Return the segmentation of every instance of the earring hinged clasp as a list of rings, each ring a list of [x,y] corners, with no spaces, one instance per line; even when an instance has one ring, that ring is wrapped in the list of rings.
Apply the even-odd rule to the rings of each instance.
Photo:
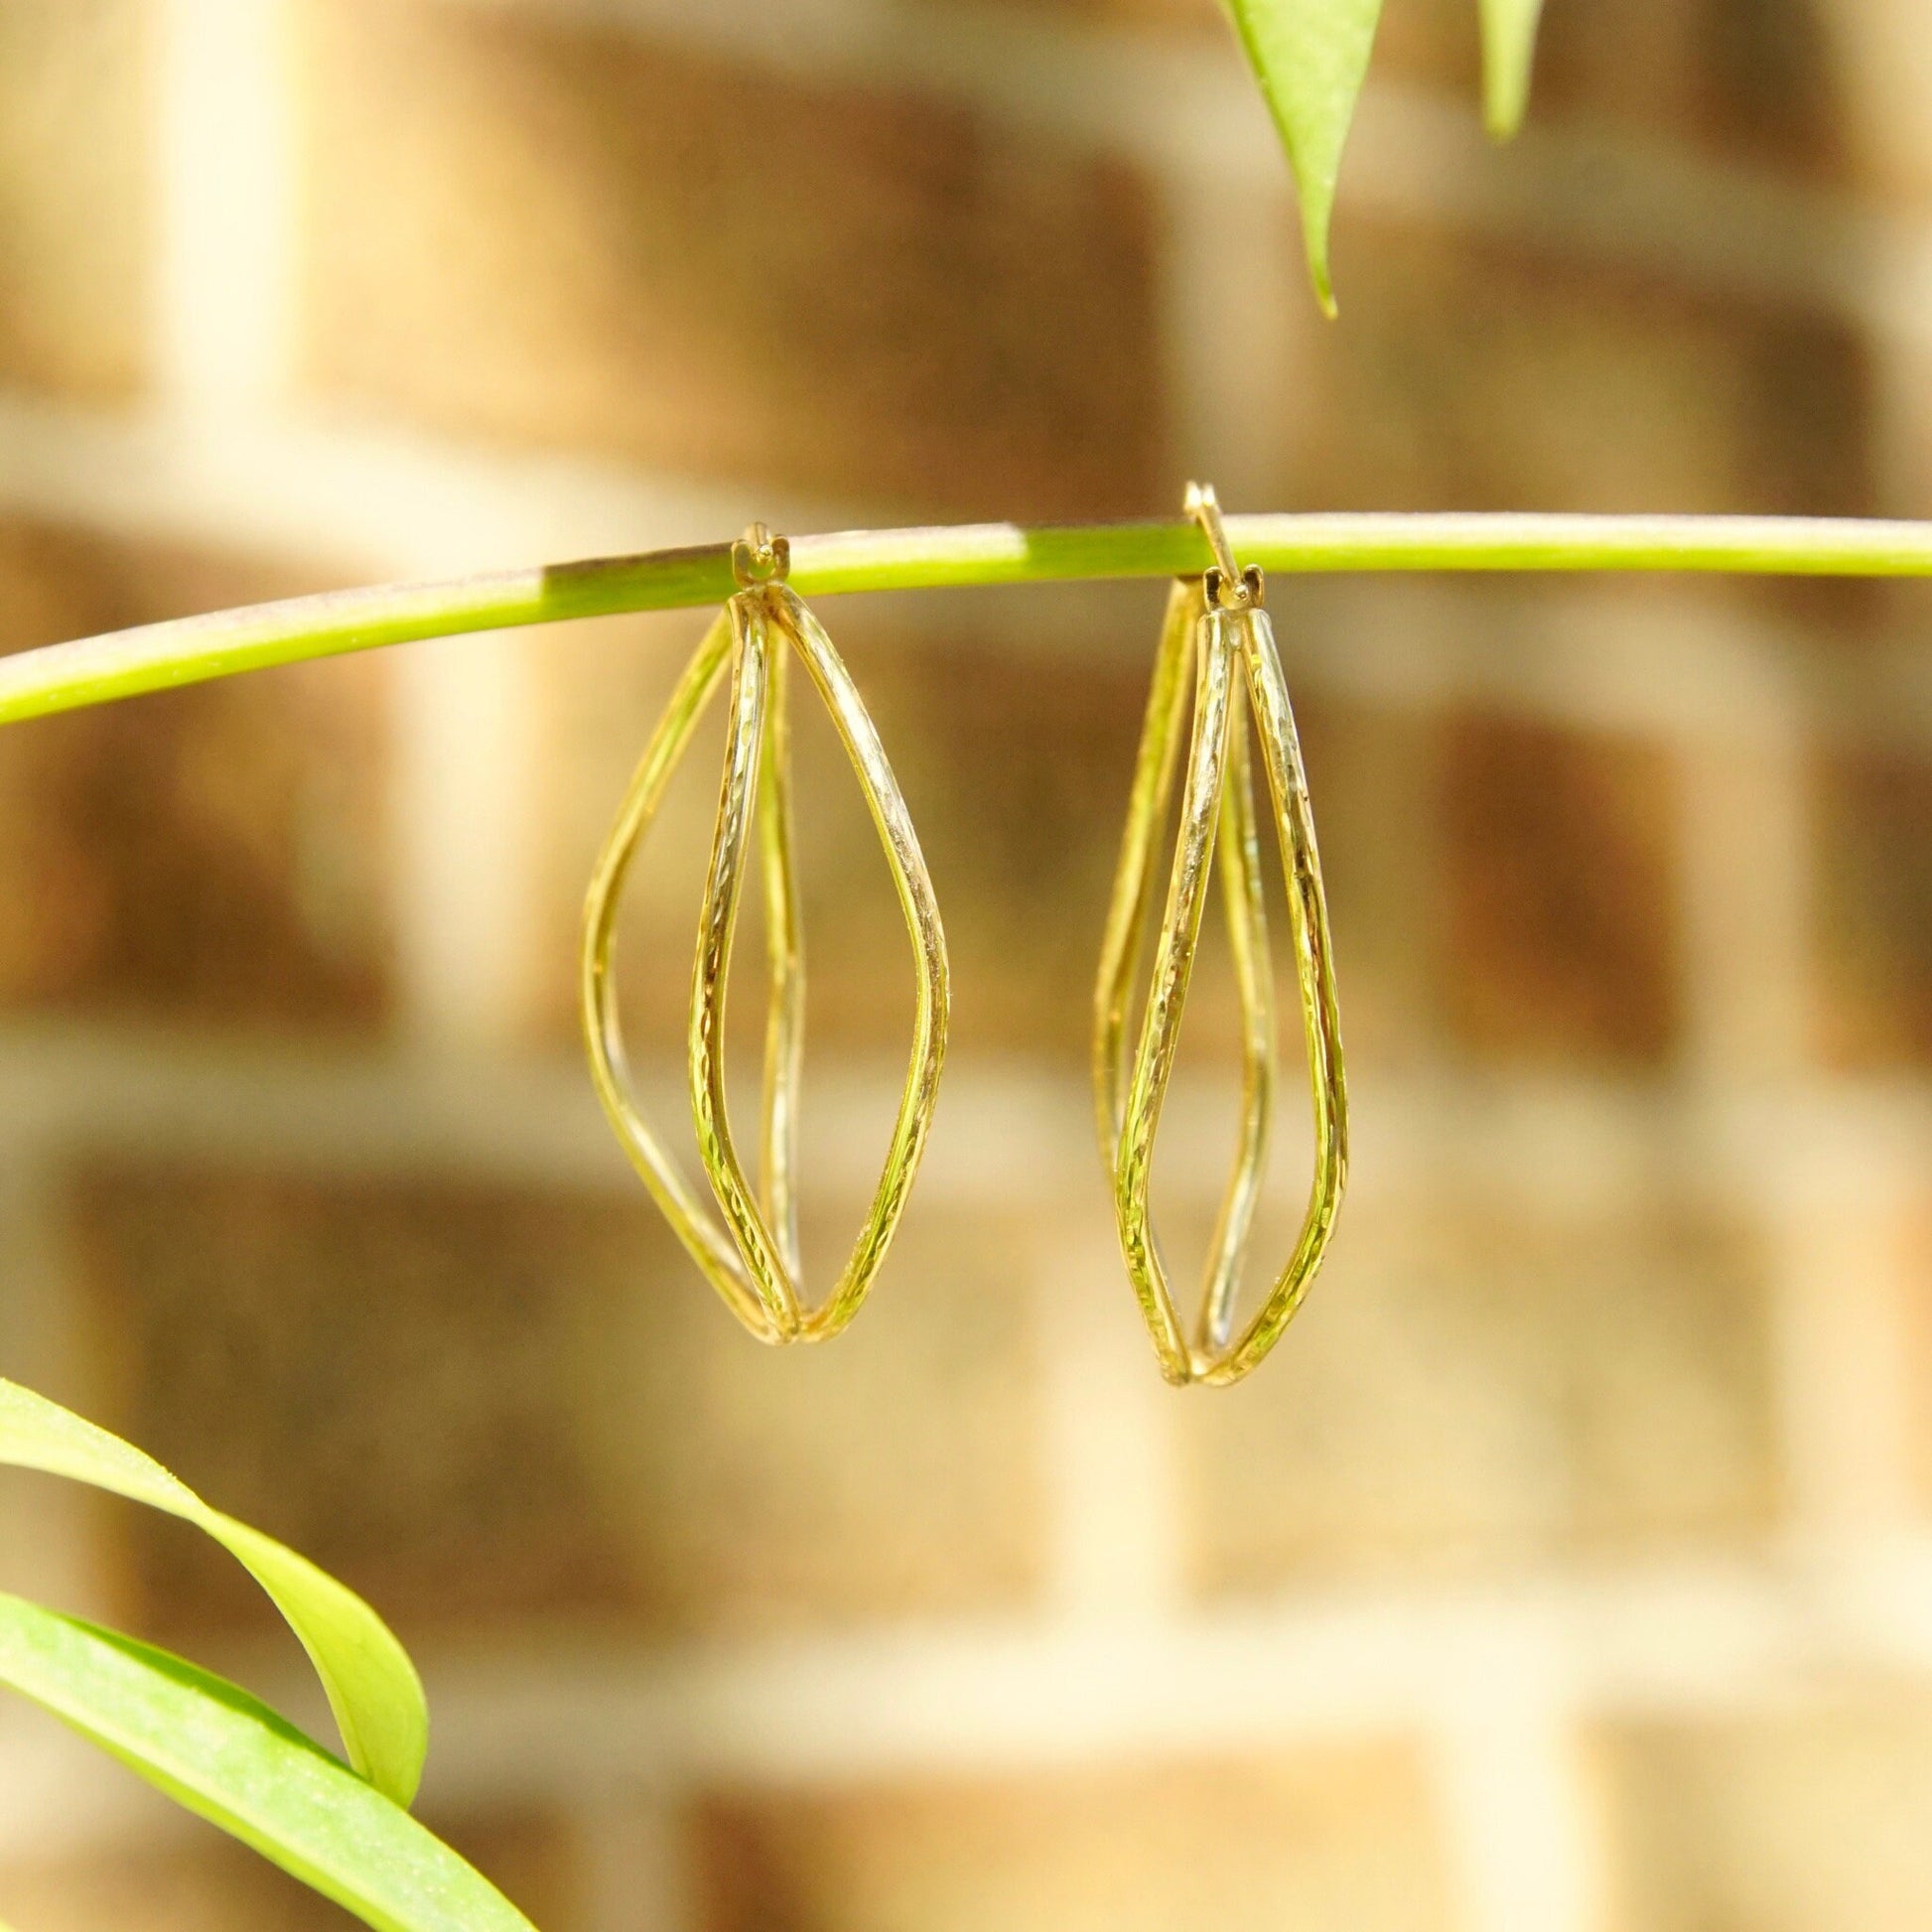
[[[1184,512],[1197,522],[1215,560],[1202,579],[1206,601],[1210,609],[1256,609],[1265,604],[1265,582],[1260,566],[1238,566],[1227,534],[1214,485],[1189,482],[1184,498]]]
[[[790,547],[788,537],[774,533],[761,521],[754,521],[732,545],[732,565],[735,580],[742,589],[752,589],[766,583],[782,583],[787,579],[790,562]]]

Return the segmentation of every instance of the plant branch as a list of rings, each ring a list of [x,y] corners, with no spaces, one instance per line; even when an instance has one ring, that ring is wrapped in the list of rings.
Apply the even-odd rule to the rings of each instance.
[[[718,604],[734,591],[728,544],[480,576],[441,584],[346,591],[188,619],[37,649],[0,659],[0,724],[256,669],[437,636],[606,615]],[[1932,523],[1788,518],[1459,514],[1331,514],[1229,516],[1226,525],[1239,559],[1274,572],[1639,571],[1904,577],[1932,575]],[[1036,528],[992,524],[834,534],[792,539],[791,583],[807,598],[864,591],[1168,576],[1201,571],[1211,559],[1195,526],[1177,521]]]

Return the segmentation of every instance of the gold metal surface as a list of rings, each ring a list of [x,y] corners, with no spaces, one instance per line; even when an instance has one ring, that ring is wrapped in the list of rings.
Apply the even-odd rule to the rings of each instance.
[[[1166,1378],[1174,1383],[1238,1381],[1262,1359],[1293,1317],[1322,1257],[1339,1207],[1346,1170],[1346,1093],[1324,895],[1298,739],[1258,570],[1236,567],[1211,489],[1190,485],[1187,501],[1217,561],[1204,578],[1175,584],[1159,647],[1096,987],[1094,1068],[1100,1140],[1112,1182],[1124,1259]],[[1198,1316],[1189,1334],[1177,1313],[1149,1207],[1153,1158],[1216,852],[1242,1018],[1242,1111],[1236,1156],[1209,1250]],[[1308,1208],[1294,1252],[1240,1336],[1232,1341],[1234,1305],[1264,1170],[1274,1092],[1275,1021],[1269,936],[1263,901],[1249,747],[1250,726],[1257,740],[1283,856],[1314,1118],[1314,1170]],[[1192,676],[1192,723],[1173,862],[1139,1038],[1129,1062],[1127,1018],[1154,891],[1153,856],[1173,795]]]
[[[915,834],[876,730],[831,639],[783,580],[789,556],[784,540],[755,524],[733,549],[740,590],[701,642],[643,756],[593,876],[585,913],[580,982],[582,1017],[594,1083],[619,1140],[692,1258],[747,1328],[767,1343],[824,1339],[839,1332],[856,1313],[886,1256],[923,1152],[943,1059],[949,1008],[948,967],[937,905]],[[795,1178],[804,1006],[804,951],[795,874],[787,698],[791,654],[803,660],[856,773],[882,844],[911,939],[915,980],[913,1040],[906,1080],[879,1186],[846,1266],[823,1304],[808,1310],[800,1284]],[[616,914],[628,869],[684,749],[728,663],[731,669],[728,740],[709,870],[701,910],[688,1033],[690,1093],[699,1154],[719,1211],[712,1215],[635,1105],[626,1069],[613,972]],[[757,1189],[745,1176],[729,1122],[723,1056],[727,985],[737,916],[756,826],[765,914],[767,1001]]]

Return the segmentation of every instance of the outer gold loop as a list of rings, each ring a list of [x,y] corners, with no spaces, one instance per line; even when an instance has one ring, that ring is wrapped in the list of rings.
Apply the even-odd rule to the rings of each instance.
[[[843,1329],[862,1303],[890,1245],[924,1148],[942,1062],[949,1007],[948,969],[937,907],[915,834],[874,727],[829,637],[776,574],[753,577],[709,632],[650,743],[597,869],[587,904],[582,959],[583,1016],[594,1080],[617,1135],[685,1246],[739,1318],[762,1340],[823,1339]],[[906,1084],[878,1189],[847,1266],[823,1305],[807,1313],[799,1285],[795,1159],[804,996],[802,935],[794,877],[786,664],[793,649],[803,658],[844,745],[879,832],[912,939],[915,977],[914,1037]],[[718,815],[700,922],[688,1035],[690,1087],[699,1150],[724,1225],[708,1212],[635,1106],[625,1070],[611,968],[616,906],[632,857],[728,657],[732,666],[730,724]],[[734,932],[755,823],[759,846],[767,943],[767,1011],[758,1191],[748,1183],[731,1134],[723,1066],[726,993]],[[782,538],[762,548],[782,560]]]
[[[1291,1320],[1319,1265],[1336,1217],[1346,1170],[1346,1094],[1324,897],[1307,789],[1288,692],[1258,583],[1246,573],[1221,578],[1249,591],[1236,602],[1211,605],[1204,586],[1182,583],[1172,596],[1154,677],[1096,993],[1095,1079],[1101,1138],[1111,1173],[1124,1259],[1167,1379],[1224,1384],[1240,1379],[1260,1361]],[[1185,1339],[1150,1215],[1152,1158],[1201,923],[1207,880],[1217,848],[1243,1024],[1243,1097],[1240,1142],[1208,1259],[1199,1319]],[[1259,741],[1284,861],[1314,1115],[1315,1164],[1310,1201],[1295,1251],[1239,1337],[1230,1344],[1234,1301],[1265,1162],[1275,1057],[1272,982],[1247,744],[1250,718]],[[1196,684],[1188,761],[1168,895],[1131,1079],[1124,1058],[1125,1019],[1152,893],[1151,857],[1172,797],[1191,659]]]

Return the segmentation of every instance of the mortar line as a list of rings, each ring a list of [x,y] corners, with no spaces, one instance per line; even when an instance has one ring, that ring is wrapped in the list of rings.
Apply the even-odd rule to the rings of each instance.
[[[257,412],[284,392],[292,348],[295,198],[284,0],[166,0],[158,18],[161,50],[155,176],[158,207],[156,360],[166,406],[187,417]]]

